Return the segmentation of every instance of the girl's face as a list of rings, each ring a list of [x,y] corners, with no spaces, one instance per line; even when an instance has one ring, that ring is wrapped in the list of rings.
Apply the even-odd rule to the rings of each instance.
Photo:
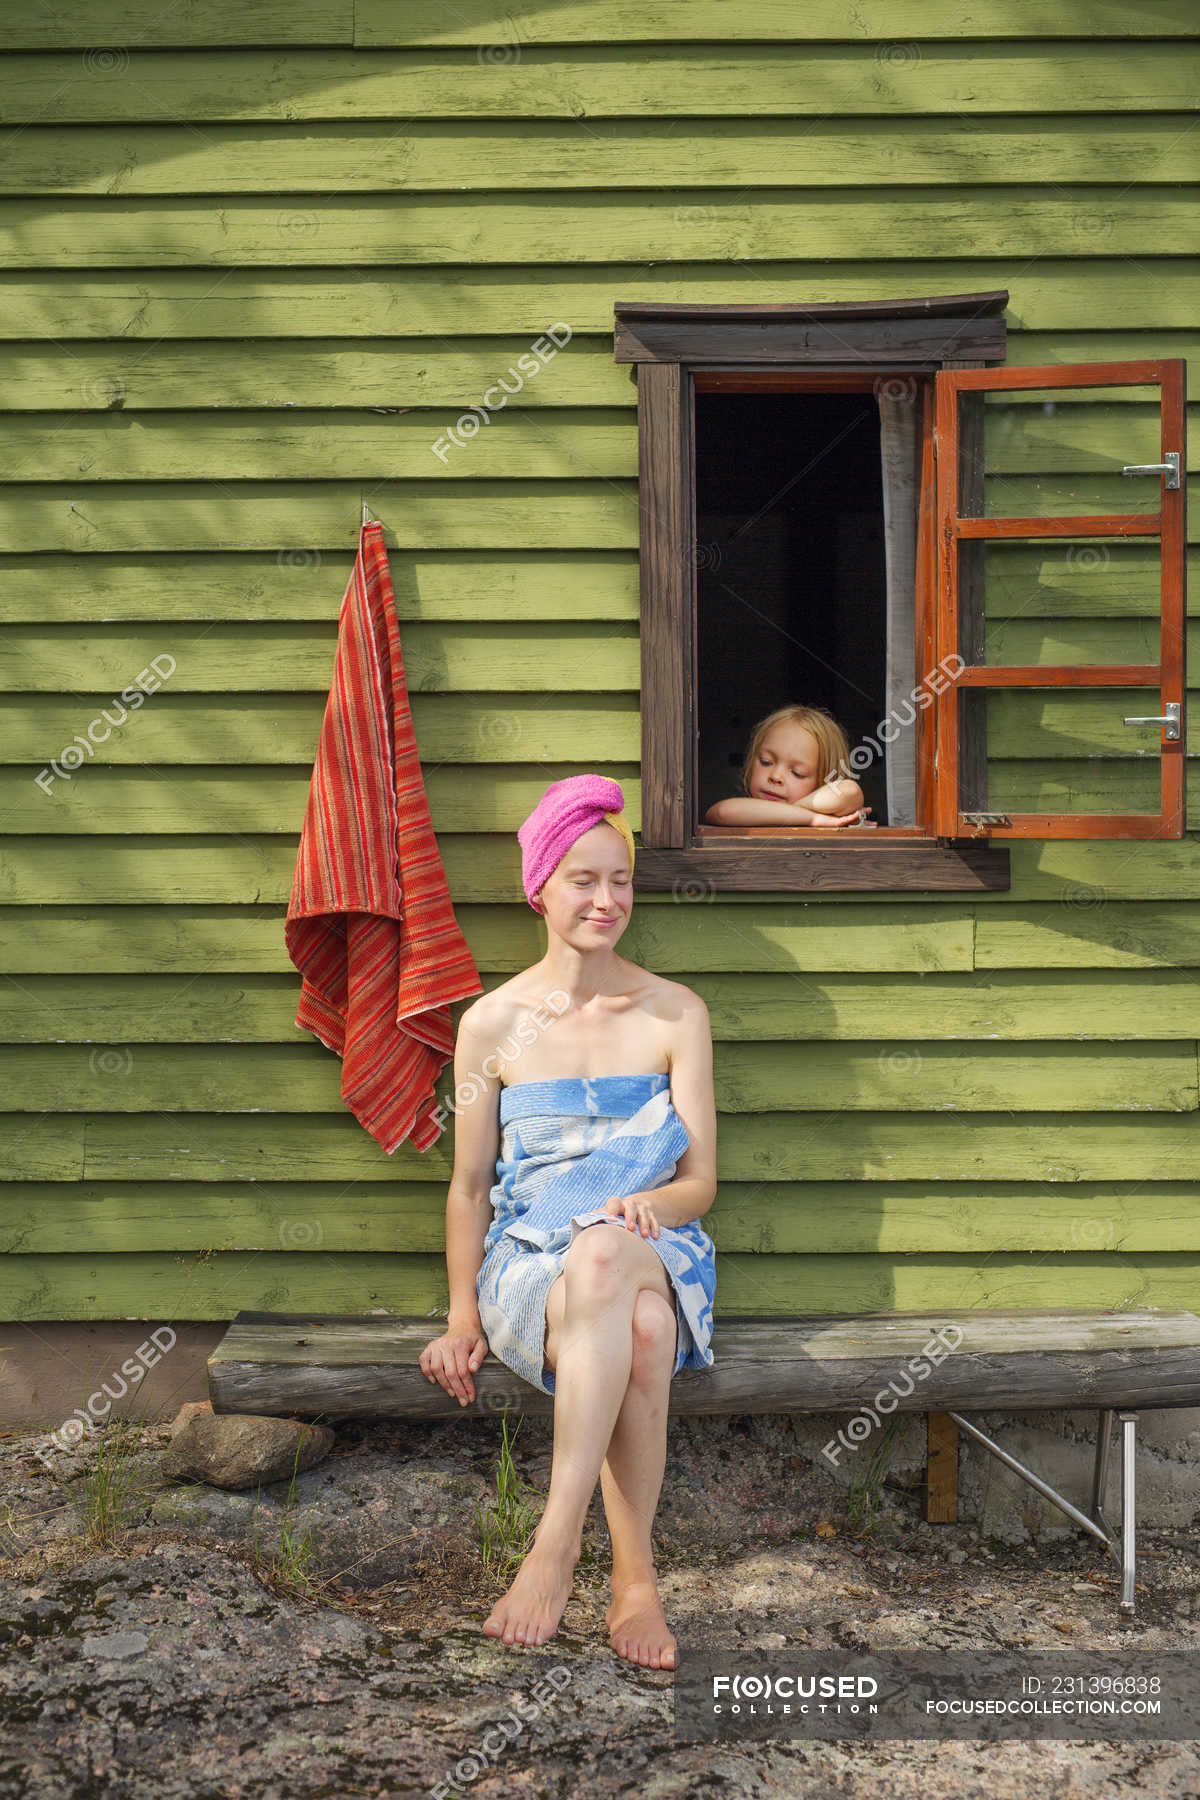
[[[633,903],[632,873],[627,848],[619,832],[602,821],[579,837],[538,892],[548,925],[578,950],[612,946],[627,926]]]
[[[824,774],[819,765],[819,747],[813,732],[793,721],[785,721],[768,731],[760,746],[749,775],[749,788],[752,797],[792,803],[799,801],[822,785]]]

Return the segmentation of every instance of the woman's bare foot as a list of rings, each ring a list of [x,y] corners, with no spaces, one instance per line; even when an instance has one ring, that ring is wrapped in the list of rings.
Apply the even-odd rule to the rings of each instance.
[[[527,1555],[509,1589],[496,1603],[482,1628],[484,1632],[509,1644],[541,1644],[554,1636],[573,1587],[574,1569],[579,1556],[539,1549],[536,1542]]]
[[[655,1581],[651,1577],[628,1582],[610,1582],[613,1598],[606,1615],[611,1645],[618,1655],[641,1666],[674,1670],[676,1663],[676,1641],[667,1624]]]

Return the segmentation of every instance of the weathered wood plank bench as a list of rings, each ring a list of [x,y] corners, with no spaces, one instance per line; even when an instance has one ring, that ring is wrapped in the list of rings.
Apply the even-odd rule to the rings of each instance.
[[[930,1414],[927,1518],[956,1518],[957,1464],[953,1426],[965,1431],[1083,1529],[1102,1541],[1121,1566],[1120,1612],[1134,1613],[1136,1420],[1139,1410],[1200,1406],[1200,1318],[1188,1311],[1015,1310],[736,1318],[715,1323],[711,1369],[681,1371],[670,1384],[671,1414],[850,1412],[856,1418],[832,1440],[851,1452],[881,1419],[899,1411]],[[476,1400],[467,1408],[425,1377],[418,1365],[419,1351],[442,1328],[436,1319],[239,1312],[207,1364],[210,1392],[215,1413],[432,1418],[503,1411],[549,1415],[554,1403],[489,1354],[475,1376]],[[964,1417],[965,1410],[1095,1409],[1098,1415],[1090,1505],[1085,1513]],[[1120,1423],[1122,1519],[1119,1537],[1103,1513],[1115,1415]]]

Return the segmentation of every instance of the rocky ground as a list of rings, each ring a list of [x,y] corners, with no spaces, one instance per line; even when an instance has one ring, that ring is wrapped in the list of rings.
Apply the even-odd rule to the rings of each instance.
[[[113,1442],[100,1433],[47,1469],[33,1453],[36,1431],[0,1433],[0,1796],[83,1800],[316,1800],[317,1796],[685,1796],[1020,1797],[1195,1796],[1200,1790],[1197,1742],[941,1741],[688,1743],[674,1734],[673,1677],[618,1662],[605,1641],[607,1538],[597,1494],[575,1591],[556,1639],[539,1649],[506,1650],[479,1631],[502,1581],[484,1573],[473,1533],[477,1503],[494,1494],[501,1422],[491,1417],[418,1424],[337,1421],[333,1454],[298,1478],[237,1494],[162,1477],[168,1427],[129,1428],[129,1488],[105,1535],[92,1533]],[[982,1541],[972,1527],[923,1525],[915,1488],[885,1484],[874,1493],[836,1486],[788,1417],[673,1419],[656,1545],[667,1612],[685,1655],[694,1650],[1055,1648],[1081,1652],[1195,1650],[1200,1632],[1200,1550],[1191,1532],[1141,1532],[1137,1618],[1118,1621],[1115,1565],[1087,1535],[1052,1531],[1033,1545]],[[549,1474],[550,1421],[528,1418],[516,1438],[517,1469],[542,1494]]]

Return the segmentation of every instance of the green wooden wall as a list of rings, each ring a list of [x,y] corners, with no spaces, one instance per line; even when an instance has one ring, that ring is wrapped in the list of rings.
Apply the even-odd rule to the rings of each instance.
[[[282,920],[363,494],[387,526],[418,740],[455,909],[489,987],[540,955],[542,929],[520,896],[516,827],[550,779],[596,767],[621,780],[637,825],[639,759],[635,375],[612,361],[613,300],[853,299],[1008,287],[1010,364],[1182,355],[1200,384],[1195,200],[1197,63],[1190,0],[861,0],[539,0],[270,0],[61,3],[6,21],[0,268],[4,486],[0,487],[2,866],[0,1317],[225,1319],[239,1308],[432,1311],[445,1301],[441,1218],[452,1143],[387,1159],[340,1105],[338,1061],[292,1026],[299,981],[283,953]],[[640,898],[621,950],[704,995],[717,1038],[719,1310],[1200,1303],[1200,1140],[1197,1069],[1200,863],[1193,834],[1178,843],[1013,844],[1011,892],[982,896]],[[439,461],[430,444],[547,325],[562,320],[573,340],[477,438]],[[1062,617],[1102,654],[1142,639],[1151,605],[1113,570]],[[44,791],[34,777],[155,658],[175,672],[81,768]],[[1077,797],[1101,777],[1049,710],[1032,722]],[[1014,764],[1030,739],[1024,715],[1011,729]]]

